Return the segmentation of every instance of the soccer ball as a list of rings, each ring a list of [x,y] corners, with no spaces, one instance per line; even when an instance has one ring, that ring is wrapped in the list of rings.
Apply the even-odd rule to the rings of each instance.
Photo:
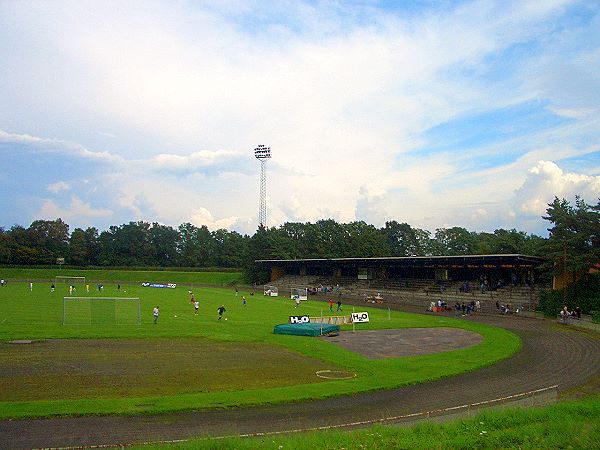
[[[226,321],[229,319],[225,318]]]
[[[174,315],[175,318],[177,318],[177,315]]]

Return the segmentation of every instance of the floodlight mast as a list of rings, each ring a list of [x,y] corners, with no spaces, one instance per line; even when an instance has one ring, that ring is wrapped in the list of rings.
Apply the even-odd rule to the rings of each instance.
[[[260,187],[259,202],[259,227],[266,227],[267,216],[266,207],[266,161],[271,158],[271,151],[270,147],[266,147],[263,145],[259,145],[255,150],[255,157],[260,161],[261,167]]]

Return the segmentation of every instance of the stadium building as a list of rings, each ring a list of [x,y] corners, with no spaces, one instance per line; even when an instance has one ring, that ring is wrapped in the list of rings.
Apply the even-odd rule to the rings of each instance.
[[[543,258],[518,254],[487,255],[353,258],[274,260],[256,260],[256,265],[270,273],[270,285],[277,287],[280,292],[299,287],[306,287],[313,295],[328,295],[337,294],[351,297],[395,303],[403,303],[424,306],[441,299],[444,303],[481,300],[488,308],[496,307],[496,303],[513,304],[529,308],[536,304],[540,290],[550,287],[536,283],[535,269],[542,264]]]

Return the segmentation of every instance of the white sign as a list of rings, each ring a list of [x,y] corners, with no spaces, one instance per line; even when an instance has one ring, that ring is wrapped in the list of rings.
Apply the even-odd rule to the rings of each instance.
[[[351,315],[353,324],[354,323],[360,323],[369,322],[369,317],[368,312],[359,312],[357,313],[352,313]]]
[[[310,317],[306,315],[302,316],[290,316],[289,318],[289,322],[290,324],[309,323],[310,321]]]

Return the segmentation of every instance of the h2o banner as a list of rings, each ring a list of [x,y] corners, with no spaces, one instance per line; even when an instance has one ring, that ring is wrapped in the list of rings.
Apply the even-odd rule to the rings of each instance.
[[[359,312],[357,313],[352,313],[351,315],[353,324],[354,323],[358,323],[369,322],[369,317],[368,312]]]
[[[289,323],[292,324],[309,323],[310,321],[310,317],[306,315],[302,316],[290,316],[289,319]]]

